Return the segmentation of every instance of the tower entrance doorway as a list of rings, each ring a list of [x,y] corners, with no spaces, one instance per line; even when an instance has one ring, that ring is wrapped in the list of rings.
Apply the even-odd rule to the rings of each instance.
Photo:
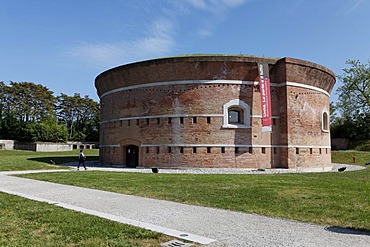
[[[138,166],[139,149],[138,146],[134,145],[130,145],[126,147],[126,166],[132,168],[134,168]]]

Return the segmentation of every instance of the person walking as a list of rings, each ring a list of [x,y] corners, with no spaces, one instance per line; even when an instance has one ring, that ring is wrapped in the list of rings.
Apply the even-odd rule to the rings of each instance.
[[[77,168],[78,171],[81,164],[82,164],[85,170],[87,170],[86,165],[85,167],[85,162],[86,156],[84,154],[82,149],[81,148],[79,155],[79,162]]]

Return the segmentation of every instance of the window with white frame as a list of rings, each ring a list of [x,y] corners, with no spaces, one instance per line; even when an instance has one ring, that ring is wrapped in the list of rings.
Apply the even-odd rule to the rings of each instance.
[[[322,113],[322,131],[327,132],[329,132],[329,116],[327,111],[325,109]]]
[[[231,100],[227,103],[223,105],[223,128],[247,128],[251,127],[250,124],[250,106],[243,101],[238,99],[234,99],[232,100]]]

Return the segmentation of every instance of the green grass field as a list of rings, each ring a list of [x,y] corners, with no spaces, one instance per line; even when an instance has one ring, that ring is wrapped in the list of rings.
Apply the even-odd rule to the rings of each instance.
[[[169,200],[183,203],[213,207],[296,220],[333,226],[345,227],[370,231],[370,168],[353,172],[286,174],[256,175],[219,175],[161,174],[125,173],[93,171],[75,172],[65,172],[21,175],[25,177],[54,182],[142,196]],[[77,152],[59,154],[19,152],[4,153],[0,150],[0,155],[7,154],[8,163],[4,168],[0,164],[0,170],[11,170],[13,165],[17,170],[42,169],[54,169],[60,167],[48,165],[48,160],[52,157],[59,162],[68,162],[76,160]],[[370,159],[370,152],[344,151],[332,151],[332,161],[336,163],[353,163],[353,156],[356,156],[356,164],[363,164]],[[7,204],[1,199],[1,212],[10,212],[11,215],[15,214],[13,203]],[[17,235],[22,229],[10,230],[10,236],[18,236],[18,241],[23,241],[23,235]],[[13,226],[18,225],[17,220],[5,219]],[[11,196],[14,203],[27,200]],[[27,203],[22,206],[29,210],[34,207]],[[98,154],[89,153],[89,157],[96,159]],[[51,223],[51,228],[56,227],[60,222]],[[99,243],[106,241],[97,235]],[[41,233],[49,237],[49,231]],[[139,241],[143,246],[147,246],[145,242]],[[27,217],[23,215],[22,210],[19,217]],[[30,219],[31,223],[37,219]],[[115,237],[109,241],[115,241]],[[4,216],[0,215],[2,221]]]
[[[260,214],[268,216],[285,218],[328,225],[370,230],[370,168],[363,171],[336,173],[275,174],[271,175],[221,175],[159,174],[125,173],[90,171],[82,173],[69,172],[54,174],[37,174],[21,175],[24,177],[103,190],[173,201],[190,204],[221,208],[237,211]]]
[[[18,246],[48,246],[53,247],[58,246],[62,247],[69,246],[123,246],[127,247],[140,246],[158,246],[162,243],[173,239],[164,235],[139,228],[118,223],[97,217],[76,212],[47,204],[26,199],[17,196],[0,193],[0,246],[7,246],[11,247]]]
[[[64,152],[35,152],[31,151],[9,150],[0,150],[0,171],[30,170],[66,169],[66,167],[60,165],[62,164],[71,162],[75,162],[78,160],[79,150],[70,151]],[[87,157],[88,161],[94,160],[98,160],[99,152],[97,149],[91,149],[89,150],[84,150],[84,153]],[[57,165],[53,165],[54,162]]]
[[[0,192],[0,246],[88,246],[122,246],[129,247],[134,246],[155,247],[174,238],[139,228],[114,222],[94,216],[87,215],[58,207],[46,203],[38,202],[12,195],[5,194]],[[67,152],[38,152],[11,150],[13,151],[0,150],[0,171],[23,170],[52,169],[67,169],[60,164],[77,161],[79,150]],[[98,150],[85,150],[84,152],[87,156],[87,160],[98,160]],[[51,160],[56,164],[52,165]]]
[[[332,161],[333,163],[350,164],[363,165],[367,162],[370,161],[370,152],[360,151],[347,150],[345,151],[332,151]],[[355,158],[355,162],[353,162],[353,158]]]

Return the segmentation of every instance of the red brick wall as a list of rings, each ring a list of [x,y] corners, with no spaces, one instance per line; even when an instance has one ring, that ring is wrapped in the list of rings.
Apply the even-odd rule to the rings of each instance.
[[[330,165],[330,137],[328,132],[322,131],[321,122],[323,108],[329,111],[329,98],[326,92],[330,92],[335,82],[334,74],[324,67],[309,62],[287,58],[279,60],[228,56],[212,56],[208,57],[183,57],[153,60],[118,67],[107,71],[98,76],[95,83],[101,100],[100,158],[102,162],[125,165],[125,146],[133,144],[139,146],[139,165],[149,167],[231,167],[270,168],[321,167]],[[261,111],[260,94],[257,86],[250,83],[257,80],[257,62],[269,63],[270,67],[271,88],[272,110],[274,120],[273,133],[261,133]],[[223,105],[234,99],[242,100],[251,107],[251,128],[233,129],[223,129]],[[158,85],[147,85],[151,83],[179,82],[185,80],[184,84]],[[286,85],[287,81],[315,87],[308,88]],[[106,92],[136,85],[144,86],[110,93]],[[212,84],[207,84],[199,80],[206,80]],[[240,81],[249,82],[240,86]]]

